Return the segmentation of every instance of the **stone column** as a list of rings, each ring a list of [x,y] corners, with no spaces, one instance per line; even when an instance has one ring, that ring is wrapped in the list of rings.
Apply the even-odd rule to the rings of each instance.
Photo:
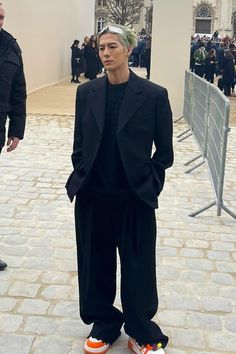
[[[154,0],[153,19],[152,44],[151,73],[151,80],[167,88],[169,93],[173,113],[175,117],[180,117],[183,111],[184,89],[184,82],[185,70],[189,68],[190,54],[190,48],[192,25],[192,18],[193,4],[192,0],[183,0],[179,1],[167,0]]]
[[[221,26],[222,30],[221,34],[223,35],[227,35],[231,36],[232,32],[231,20],[232,14],[232,10],[233,6],[232,4],[232,0],[221,0],[221,11],[220,15],[221,23],[220,28]]]

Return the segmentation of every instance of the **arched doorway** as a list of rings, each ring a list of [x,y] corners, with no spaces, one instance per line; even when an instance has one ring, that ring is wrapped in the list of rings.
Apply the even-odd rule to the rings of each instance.
[[[212,27],[213,21],[213,12],[210,6],[206,4],[202,4],[196,7],[195,14],[194,18],[195,22],[195,33],[210,34],[212,33],[213,25]]]

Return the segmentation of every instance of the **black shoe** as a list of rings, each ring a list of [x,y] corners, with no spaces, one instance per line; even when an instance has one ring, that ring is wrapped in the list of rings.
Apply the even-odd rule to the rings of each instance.
[[[78,80],[74,80],[75,83],[82,83]]]
[[[7,264],[1,260],[0,261],[0,271],[4,270],[7,266]]]

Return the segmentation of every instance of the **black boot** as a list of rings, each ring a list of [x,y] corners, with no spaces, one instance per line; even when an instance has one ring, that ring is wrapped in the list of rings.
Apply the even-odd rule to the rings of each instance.
[[[7,266],[7,264],[1,260],[0,261],[0,271],[4,270]]]

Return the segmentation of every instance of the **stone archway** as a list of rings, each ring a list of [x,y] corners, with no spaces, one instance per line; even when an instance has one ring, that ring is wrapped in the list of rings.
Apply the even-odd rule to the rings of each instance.
[[[209,5],[205,3],[202,3],[196,7],[194,14],[194,29],[195,33],[210,34],[212,33],[213,27],[214,14],[212,9]]]

